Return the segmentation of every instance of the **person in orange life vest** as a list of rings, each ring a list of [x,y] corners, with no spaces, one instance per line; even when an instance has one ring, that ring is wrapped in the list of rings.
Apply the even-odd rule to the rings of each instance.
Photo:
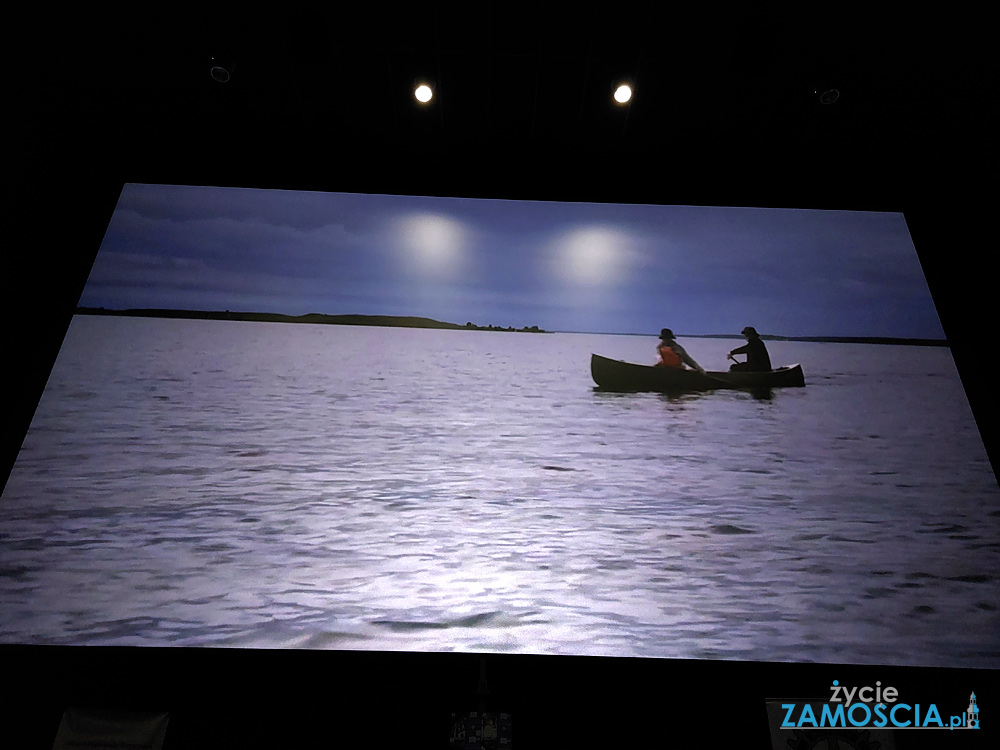
[[[745,327],[741,332],[747,339],[748,343],[729,352],[727,356],[732,359],[734,354],[747,354],[746,362],[737,362],[730,367],[730,371],[738,371],[757,372],[770,371],[772,368],[769,356],[763,341],[753,327]]]
[[[661,330],[660,337],[660,342],[656,348],[660,358],[656,366],[682,368],[686,365],[704,374],[704,369],[688,355],[682,346],[675,341],[673,332],[666,328]]]

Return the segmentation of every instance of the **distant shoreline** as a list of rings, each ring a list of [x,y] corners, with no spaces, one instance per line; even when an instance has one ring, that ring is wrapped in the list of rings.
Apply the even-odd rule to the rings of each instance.
[[[179,319],[217,320],[255,322],[299,323],[329,325],[350,325],[438,329],[541,333],[550,333],[535,326],[520,328],[476,325],[470,322],[464,325],[434,320],[429,318],[409,316],[361,315],[329,315],[316,313],[294,316],[274,313],[159,309],[150,308],[118,310],[88,307],[76,307],[76,314],[106,316],[147,317]]]
[[[939,347],[949,347],[947,340],[939,339],[892,337],[862,337],[828,336],[799,337],[771,335],[761,335],[761,339],[768,341],[785,341],[808,342],[837,343],[860,343],[890,345],[932,346]],[[715,338],[742,339],[741,335],[719,334],[708,334],[706,335],[692,335],[688,338]]]
[[[552,333],[536,326],[518,328],[487,325],[483,326],[470,323],[464,325],[411,316],[309,314],[297,316],[272,313],[157,309],[152,308],[117,310],[88,307],[77,307],[76,314],[86,315],[241,321],[394,327],[438,329],[540,333]],[[942,339],[887,337],[814,336],[806,337],[762,335],[764,341],[782,341],[922,346],[949,347],[948,341]],[[716,334],[682,335],[678,338],[742,339],[738,334]],[[656,335],[635,333],[621,335]]]
[[[900,345],[942,347],[949,348],[950,344],[947,340],[939,339],[892,337],[874,337],[820,336],[803,337],[772,335],[764,334],[759,337],[766,341],[783,341],[889,345]],[[676,334],[677,339],[718,339],[743,340],[743,336],[739,334]],[[609,335],[640,336],[656,339],[656,333],[618,333]],[[575,331],[556,331],[563,333],[585,334],[589,332]]]

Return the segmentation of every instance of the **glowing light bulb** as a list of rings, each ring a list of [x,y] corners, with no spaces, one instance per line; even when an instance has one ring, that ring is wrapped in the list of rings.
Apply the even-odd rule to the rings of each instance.
[[[618,103],[623,104],[630,100],[632,93],[631,87],[623,84],[618,87],[614,94],[614,98]]]
[[[417,100],[424,104],[430,101],[433,95],[432,91],[430,87],[422,84],[416,88],[414,94]]]

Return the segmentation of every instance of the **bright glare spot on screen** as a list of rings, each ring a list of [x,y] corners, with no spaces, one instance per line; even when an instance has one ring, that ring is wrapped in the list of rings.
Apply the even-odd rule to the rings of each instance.
[[[617,102],[623,104],[629,101],[632,95],[632,91],[629,86],[623,84],[614,92],[614,97]]]
[[[426,85],[419,85],[416,89],[414,94],[417,100],[423,103],[429,102],[433,95],[431,88]]]
[[[605,284],[617,282],[624,272],[628,253],[628,238],[616,230],[600,227],[592,227],[572,232],[562,238],[560,245],[559,263],[562,273],[568,280],[589,285]]]
[[[455,271],[461,256],[466,233],[462,224],[449,217],[429,213],[413,215],[404,219],[398,227],[401,243],[409,253],[410,259],[421,270],[439,275],[448,275]]]

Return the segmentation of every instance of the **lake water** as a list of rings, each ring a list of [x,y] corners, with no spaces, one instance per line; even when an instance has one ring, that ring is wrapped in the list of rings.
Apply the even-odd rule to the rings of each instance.
[[[597,392],[589,374],[590,353],[652,364],[656,337],[509,333],[77,316],[73,322],[0,504],[0,637],[6,643],[223,646],[506,652],[1000,667],[1000,493],[947,348],[776,342],[768,343],[774,364],[803,363],[807,387],[775,390],[768,399],[724,391],[681,397]],[[709,369],[726,369],[725,354],[737,340],[680,339],[692,356]]]

